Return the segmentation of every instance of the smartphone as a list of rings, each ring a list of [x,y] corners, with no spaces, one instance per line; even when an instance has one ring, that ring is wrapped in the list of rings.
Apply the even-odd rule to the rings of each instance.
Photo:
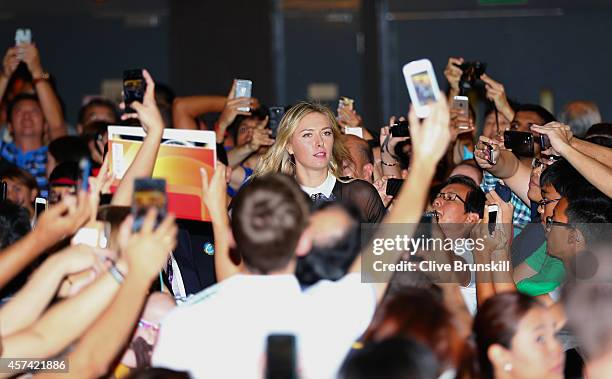
[[[410,62],[403,66],[403,73],[409,93],[416,115],[421,118],[427,117],[430,112],[430,108],[428,104],[435,102],[439,99],[440,93],[432,64],[428,59],[423,59]]]
[[[123,99],[126,106],[125,113],[134,113],[135,111],[129,106],[132,102],[136,101],[143,102],[145,90],[146,90],[146,82],[142,74],[142,69],[132,69],[130,70],[125,70],[123,74]]]
[[[551,146],[550,141],[548,136],[544,134],[540,134],[539,139],[540,137],[540,141],[541,151],[544,151],[550,148]]]
[[[32,40],[32,36],[31,29],[27,28],[18,28],[17,30],[16,28],[15,39],[15,46],[18,46],[24,44],[30,44]]]
[[[132,213],[134,220],[132,230],[135,232],[140,230],[141,228],[149,208],[153,207],[157,207],[157,215],[156,226],[166,217],[167,211],[166,179],[158,179],[144,178],[142,179],[135,179],[134,186],[134,192],[132,206]]]
[[[40,216],[47,208],[47,199],[40,197],[36,197],[34,207],[34,222],[38,221],[37,220]]]
[[[339,100],[338,109],[343,108],[347,108],[351,110],[355,109],[354,108],[354,99],[348,98],[350,97],[341,96]]]
[[[252,81],[250,80],[237,79],[235,87],[235,94],[234,98],[247,97],[251,97],[252,93]],[[241,107],[237,109],[242,112],[250,112],[250,107]]]
[[[408,137],[410,136],[409,129],[409,125],[408,121],[404,120],[400,121],[399,121],[390,127],[390,132],[393,137]]]
[[[530,132],[512,131],[504,131],[504,146],[509,149],[512,149],[512,152],[516,155],[528,157],[532,157],[534,154],[534,143],[533,136]]]
[[[268,124],[272,132],[271,137],[276,138],[278,128],[280,124],[281,120],[284,115],[285,111],[285,107],[270,107],[268,110],[268,118],[269,116]]]
[[[482,142],[485,146],[484,152],[485,158],[486,161],[492,165],[495,165],[496,163],[493,157],[493,146],[490,144],[486,142]]]
[[[91,173],[91,162],[90,160],[86,158],[82,158],[79,162],[79,167],[81,174],[81,188],[83,191],[88,192],[89,186],[89,182],[88,180]]]
[[[404,179],[389,178],[387,181],[386,191],[386,195],[391,196],[397,196],[404,182]]]
[[[458,110],[459,114],[465,117],[469,117],[469,100],[467,96],[454,96],[452,106],[452,108]],[[470,125],[464,124],[458,126],[459,129],[468,129]]]
[[[507,186],[498,181],[495,186],[494,190],[501,199],[505,202],[510,202],[512,194],[511,188]]]
[[[0,201],[3,202],[8,199],[8,185],[6,181],[2,181],[0,185]]]
[[[495,229],[495,225],[497,222],[497,216],[498,210],[499,210],[497,205],[489,205],[488,208],[489,212],[488,213],[489,217],[488,226],[489,234],[491,234],[492,235]]]
[[[296,347],[296,339],[294,335],[288,335],[274,334],[268,336],[267,341],[266,360],[265,379],[297,379]]]

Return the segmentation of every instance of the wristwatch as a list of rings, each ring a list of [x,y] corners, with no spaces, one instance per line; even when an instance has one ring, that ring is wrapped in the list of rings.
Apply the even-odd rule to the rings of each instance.
[[[50,77],[49,73],[47,71],[43,71],[41,75],[39,77],[33,78],[34,79],[32,81],[35,86],[38,82],[48,80]]]

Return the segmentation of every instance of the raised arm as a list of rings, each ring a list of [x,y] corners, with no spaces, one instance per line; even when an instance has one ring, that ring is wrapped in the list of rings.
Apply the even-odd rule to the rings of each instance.
[[[390,130],[390,126],[395,124],[395,117],[391,117],[389,121],[389,126],[382,127],[380,131],[380,145],[381,167],[383,176],[395,178],[401,178],[401,170],[397,156],[395,154],[395,148],[399,142],[403,142],[409,139],[409,137],[392,137]],[[403,121],[403,118],[399,119]]]
[[[47,124],[49,135],[48,137],[49,141],[67,134],[67,128],[65,124],[60,102],[58,97],[47,78],[44,77],[45,73],[41,65],[39,52],[35,44],[24,44],[16,48],[23,50],[23,60],[26,64],[32,76],[36,93],[39,99],[42,110]]]
[[[50,208],[42,214],[35,228],[27,235],[7,248],[0,252],[0,284],[0,288],[4,287],[8,282],[18,274],[39,255],[65,237],[72,235],[88,220],[89,216],[88,198],[86,194],[80,193],[79,195],[78,206],[69,205],[64,201]]]
[[[235,147],[227,153],[229,166],[233,168],[241,164],[254,153],[258,151],[261,146],[271,146],[276,141],[270,137],[271,133],[271,129],[266,128],[268,121],[268,116],[264,120],[259,120],[255,126],[251,131],[248,142],[244,145]]]
[[[203,194],[204,203],[210,213],[215,242],[214,266],[217,281],[220,282],[229,277],[239,272],[242,267],[233,262],[230,256],[230,243],[231,233],[227,209],[227,194],[225,176],[225,166],[221,163],[217,163],[214,174],[209,184],[207,172],[205,170],[201,170]]]
[[[139,119],[146,133],[144,140],[130,167],[128,168],[113,197],[111,204],[119,206],[128,206],[131,204],[134,187],[134,181],[136,178],[149,177],[152,175],[163,133],[164,127],[164,123],[156,103],[154,95],[154,90],[155,84],[148,71],[143,70],[143,75],[147,84],[143,102],[135,101],[129,105],[138,113],[126,114],[122,115],[122,119],[134,118]],[[121,103],[121,108],[125,109],[125,104]]]
[[[247,107],[253,109],[258,107],[258,100],[251,97],[246,97],[234,98],[235,94],[235,90],[236,80],[234,80],[230,89],[220,116],[215,125],[216,141],[219,144],[224,142],[226,130],[233,122],[238,115],[250,116],[252,112],[244,112],[239,110],[238,108],[243,108]]]
[[[66,275],[92,269],[96,266],[97,259],[92,248],[84,245],[78,245],[69,247],[45,260],[41,266],[34,273],[22,289],[7,303],[0,310],[0,335],[5,336],[12,334],[30,325],[38,319],[55,295],[60,284]]]
[[[202,114],[220,112],[224,109],[226,98],[222,96],[191,96],[187,97],[177,97],[174,101],[172,107],[173,124],[175,128],[182,129],[199,129],[195,119]]]
[[[607,161],[606,165],[582,152],[572,146],[570,141],[570,137],[562,124],[556,123],[550,123],[543,126],[532,126],[531,129],[538,133],[544,134],[548,136],[553,150],[563,157],[582,175],[599,190],[609,197],[612,197],[612,168]],[[603,147],[608,151],[602,151],[602,156],[609,156],[612,149]],[[584,143],[582,147],[589,148]]]
[[[86,379],[101,377],[108,373],[110,366],[132,334],[146,299],[151,283],[166,262],[170,253],[176,245],[176,238],[178,230],[172,215],[167,216],[154,231],[156,216],[156,210],[152,208],[147,215],[140,231],[131,236],[124,250],[129,270],[121,287],[110,305],[95,322],[81,339],[75,349],[68,357],[70,364],[70,374],[54,374],[47,377]],[[124,234],[131,229],[131,218],[121,226]]]
[[[2,71],[0,77],[0,99],[4,97],[8,84],[20,61],[18,57],[18,52],[16,47],[9,47],[4,55],[3,62]]]
[[[410,132],[413,145],[410,173],[400,191],[393,208],[383,220],[383,223],[398,223],[415,225],[419,222],[426,204],[428,194],[437,163],[445,154],[450,140],[449,113],[446,101],[441,93],[441,100],[431,105],[431,113],[429,117],[420,122],[412,108],[409,114]],[[350,272],[361,272],[361,254],[369,253],[367,249],[362,251],[351,267]],[[388,283],[377,283],[376,288],[378,301],[382,298]],[[410,236],[414,231],[414,226],[412,230],[406,229],[405,233]]]

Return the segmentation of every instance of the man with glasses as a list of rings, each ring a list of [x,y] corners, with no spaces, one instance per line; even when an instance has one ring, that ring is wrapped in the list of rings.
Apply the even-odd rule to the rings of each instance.
[[[457,175],[449,178],[437,194],[432,204],[432,209],[435,213],[438,225],[444,237],[456,240],[469,238],[473,227],[483,218],[486,199],[485,194],[479,186],[469,177],[462,175]],[[473,272],[471,275],[465,277],[464,283],[459,283],[461,292],[469,311],[474,314],[477,307],[475,280],[475,276]],[[455,250],[456,259],[460,259],[468,263],[474,263],[474,258],[471,251],[465,251],[461,253]]]

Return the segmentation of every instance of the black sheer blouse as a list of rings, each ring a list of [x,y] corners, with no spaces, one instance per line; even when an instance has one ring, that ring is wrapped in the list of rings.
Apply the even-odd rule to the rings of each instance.
[[[366,181],[358,179],[350,179],[346,182],[346,178],[342,178],[343,182],[337,179],[332,192],[333,200],[352,204],[360,210],[361,216],[360,223],[377,223],[381,221],[385,214],[386,210],[378,193],[373,185]]]

